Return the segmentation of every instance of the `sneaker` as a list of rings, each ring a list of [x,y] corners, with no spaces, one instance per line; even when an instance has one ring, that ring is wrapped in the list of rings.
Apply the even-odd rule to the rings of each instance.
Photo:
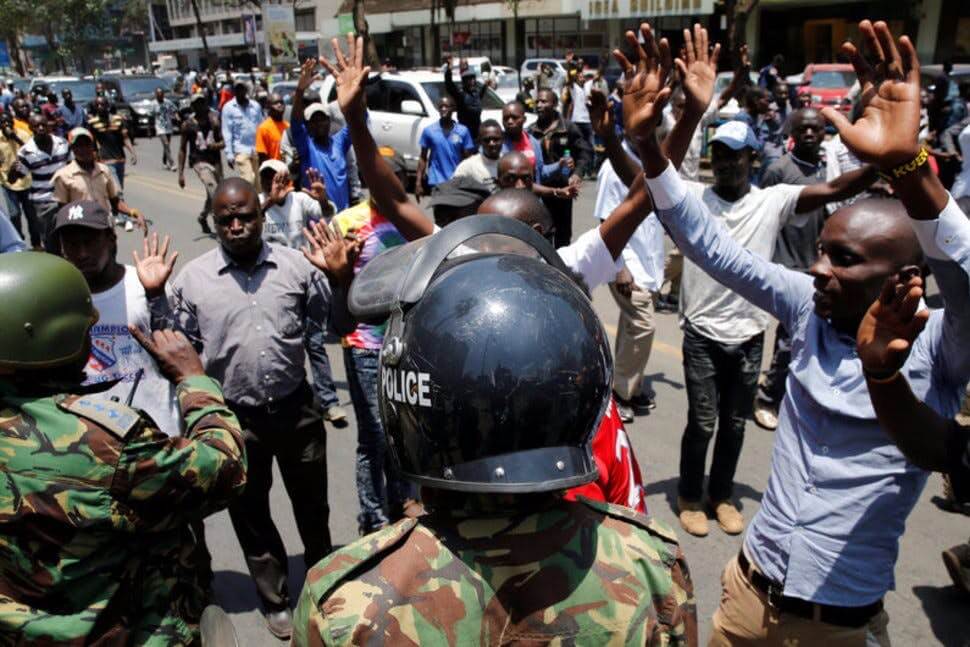
[[[634,420],[634,412],[628,401],[623,400],[614,394],[614,398],[616,403],[621,422],[626,423],[632,423]]]
[[[966,543],[951,548],[942,552],[942,558],[945,566],[955,586],[960,590],[966,594],[970,594],[970,544]]]
[[[730,500],[723,500],[718,502],[709,502],[709,506],[713,509],[718,524],[725,533],[732,535],[740,534],[744,528],[744,522],[741,514]]]
[[[336,405],[325,408],[323,415],[323,419],[327,422],[330,422],[335,428],[344,428],[348,426],[348,420],[345,412],[342,407]]]
[[[264,612],[264,616],[269,630],[275,637],[282,641],[289,640],[291,637],[293,629],[291,612],[287,609],[273,612],[269,611]]]
[[[208,224],[207,217],[206,215],[199,215],[197,220],[201,227],[203,233],[210,235],[213,233]]]
[[[769,431],[775,431],[778,425],[778,414],[776,409],[769,404],[759,400],[756,403],[753,417],[757,425]]]
[[[124,230],[127,232],[132,232],[134,229],[133,222],[132,224],[131,220],[126,220],[124,226]]]
[[[679,514],[678,514],[681,525],[685,531],[692,535],[700,537],[706,536],[709,532],[707,515],[700,502],[687,501],[678,496],[677,503]]]

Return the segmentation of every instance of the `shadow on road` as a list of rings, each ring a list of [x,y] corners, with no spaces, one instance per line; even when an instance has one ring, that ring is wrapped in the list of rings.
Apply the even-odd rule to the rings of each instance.
[[[223,570],[214,572],[214,584],[215,596],[218,603],[229,614],[243,613],[254,610],[262,612],[262,608],[253,582],[248,572]],[[302,554],[288,556],[288,584],[291,601],[291,607],[295,608],[305,579],[306,571]]]
[[[657,383],[665,384],[677,390],[684,390],[684,386],[683,383],[672,380],[664,373],[656,373],[648,375],[644,375],[643,382],[651,388]]]
[[[676,503],[678,494],[677,489],[679,477],[672,477],[668,479],[646,483],[644,486],[645,493],[648,497],[655,494],[664,494],[670,509],[676,513],[677,509]],[[748,499],[760,503],[763,493],[746,484],[736,482],[734,486],[734,500],[737,504],[738,510],[744,510],[744,499]]]
[[[965,611],[967,604],[967,598],[953,586],[942,587],[916,586],[912,589],[916,597],[921,601],[924,612],[928,618],[933,632],[937,640],[946,647],[970,647],[970,619]]]

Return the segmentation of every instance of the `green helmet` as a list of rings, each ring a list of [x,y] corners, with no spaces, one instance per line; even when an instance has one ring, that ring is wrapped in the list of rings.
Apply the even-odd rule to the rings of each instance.
[[[0,368],[27,369],[40,369],[56,367],[77,362],[89,353],[88,337],[90,329],[98,319],[98,312],[93,306],[89,288],[81,272],[67,261],[54,255],[37,252],[0,254]]]

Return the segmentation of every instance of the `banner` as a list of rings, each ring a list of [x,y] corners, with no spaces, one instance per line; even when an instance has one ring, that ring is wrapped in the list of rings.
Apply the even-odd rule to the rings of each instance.
[[[714,6],[714,0],[583,0],[580,4],[580,11],[582,20],[645,18],[668,16],[699,16],[713,14]]]
[[[338,35],[344,36],[349,33],[356,33],[353,15],[352,13],[344,13],[338,15]]]
[[[256,20],[254,15],[244,15],[242,18],[243,23],[244,43],[248,46],[252,46],[256,44]]]
[[[282,5],[264,4],[263,9],[263,20],[264,32],[268,40],[268,46],[272,64],[283,63],[298,63],[298,57],[294,8],[290,5]]]
[[[0,68],[4,68],[11,67],[11,60],[10,58],[7,44],[4,40],[0,40]]]

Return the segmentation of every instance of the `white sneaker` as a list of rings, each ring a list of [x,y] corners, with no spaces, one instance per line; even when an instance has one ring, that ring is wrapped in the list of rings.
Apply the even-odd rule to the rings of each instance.
[[[134,227],[131,221],[132,220],[126,220],[125,223],[124,228],[126,232],[130,232],[134,230]]]

